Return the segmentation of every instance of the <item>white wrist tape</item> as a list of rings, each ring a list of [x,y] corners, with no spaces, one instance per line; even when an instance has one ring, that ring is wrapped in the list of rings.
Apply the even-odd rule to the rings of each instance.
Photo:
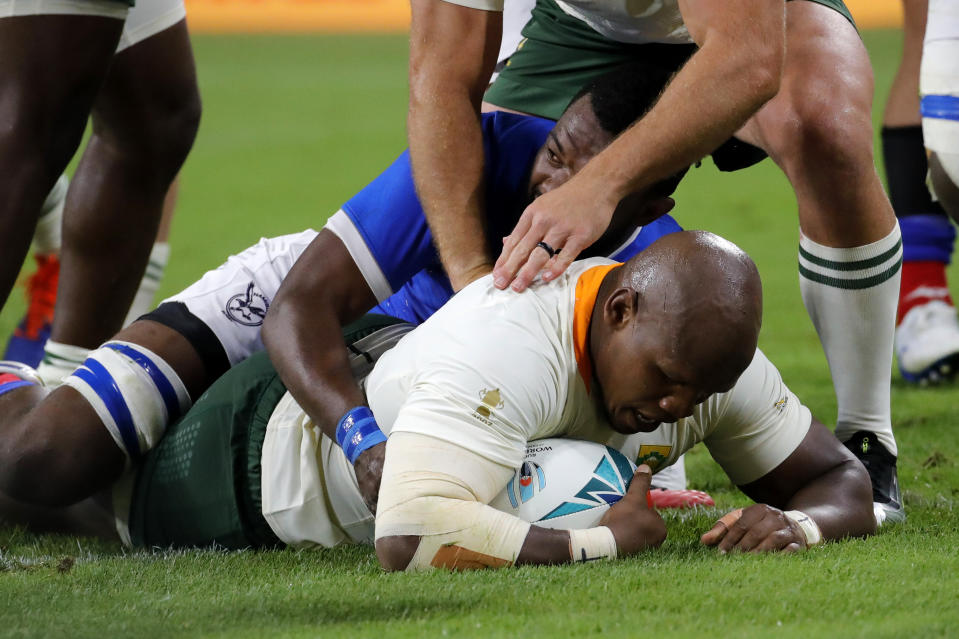
[[[573,562],[584,562],[604,558],[615,559],[617,555],[617,547],[615,539],[610,529],[605,526],[599,526],[594,528],[573,530],[569,530],[571,557]]]
[[[814,546],[820,544],[823,540],[820,528],[811,517],[799,510],[792,510],[790,511],[784,511],[784,515],[799,525],[803,532],[805,537],[807,547]]]

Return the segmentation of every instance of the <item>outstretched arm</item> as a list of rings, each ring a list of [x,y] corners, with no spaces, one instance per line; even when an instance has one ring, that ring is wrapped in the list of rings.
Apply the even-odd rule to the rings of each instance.
[[[814,419],[806,436],[793,453],[775,469],[754,482],[741,486],[742,490],[757,503],[732,516],[727,516],[701,537],[704,544],[717,546],[720,551],[795,551],[810,545],[810,535],[816,532],[801,518],[807,515],[818,529],[823,541],[872,534],[877,526],[873,514],[871,484],[865,468],[821,423]]]
[[[554,564],[629,555],[661,544],[666,534],[664,522],[646,501],[651,475],[649,466],[641,466],[634,477],[627,494],[608,511],[600,526],[583,530],[553,530],[531,525],[487,505],[487,501],[501,489],[512,471],[465,449],[430,437],[394,431],[390,440],[376,525],[376,552],[381,563],[387,570],[417,570],[440,568],[459,570],[501,567],[524,564]]]
[[[700,48],[669,83],[656,105],[642,118],[561,187],[536,199],[524,212],[512,234],[507,239],[494,270],[496,286],[504,288],[512,282],[513,289],[524,290],[540,270],[546,268],[542,279],[549,281],[562,273],[584,248],[596,240],[605,229],[617,204],[625,197],[692,164],[718,147],[779,90],[785,47],[785,9],[783,1],[747,0],[719,3],[708,0],[678,0],[688,31]],[[561,251],[550,260],[546,251],[533,250],[539,240]]]
[[[438,0],[413,0],[410,45],[408,136],[416,189],[422,203],[444,266],[455,291],[491,271],[492,259],[486,248],[483,218],[483,149],[479,119],[481,100],[496,61],[502,30],[502,12],[474,9]]]

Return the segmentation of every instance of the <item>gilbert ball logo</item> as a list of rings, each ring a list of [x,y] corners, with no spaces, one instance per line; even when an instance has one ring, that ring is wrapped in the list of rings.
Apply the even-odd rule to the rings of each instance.
[[[520,503],[525,503],[538,493],[545,489],[546,485],[545,473],[538,463],[525,460],[508,484],[506,491],[513,508],[517,508]]]

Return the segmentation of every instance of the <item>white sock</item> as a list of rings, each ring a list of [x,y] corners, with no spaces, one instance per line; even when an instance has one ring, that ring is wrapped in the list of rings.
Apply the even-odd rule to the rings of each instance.
[[[651,482],[651,487],[669,490],[685,490],[687,484],[684,460],[684,455],[681,455],[674,464],[657,471],[653,476]]]
[[[874,432],[882,444],[893,454],[898,454],[892,430],[890,410],[891,367],[897,303],[901,276],[902,249],[898,222],[891,233],[877,242],[854,248],[833,248],[818,244],[800,234],[799,276],[802,298],[819,336],[829,364],[838,404],[836,435],[841,440],[847,439],[858,430]]]
[[[33,239],[36,254],[46,255],[59,253],[62,243],[61,239],[63,210],[66,196],[70,181],[64,173],[57,181],[44,202],[38,220]]]
[[[147,267],[123,325],[127,326],[144,314],[152,310],[155,296],[161,283],[165,269],[169,260],[170,246],[168,242],[156,242],[153,247]]]
[[[61,385],[63,379],[69,375],[82,364],[91,351],[85,348],[56,342],[48,340],[44,348],[44,357],[37,369],[37,373],[47,387],[52,389]]]

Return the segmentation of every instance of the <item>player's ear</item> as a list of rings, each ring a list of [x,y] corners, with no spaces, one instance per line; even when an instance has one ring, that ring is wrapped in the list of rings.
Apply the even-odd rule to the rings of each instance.
[[[621,287],[613,291],[604,304],[603,313],[603,317],[604,321],[610,328],[614,330],[624,327],[631,322],[638,310],[638,295],[635,290],[625,287]]]

